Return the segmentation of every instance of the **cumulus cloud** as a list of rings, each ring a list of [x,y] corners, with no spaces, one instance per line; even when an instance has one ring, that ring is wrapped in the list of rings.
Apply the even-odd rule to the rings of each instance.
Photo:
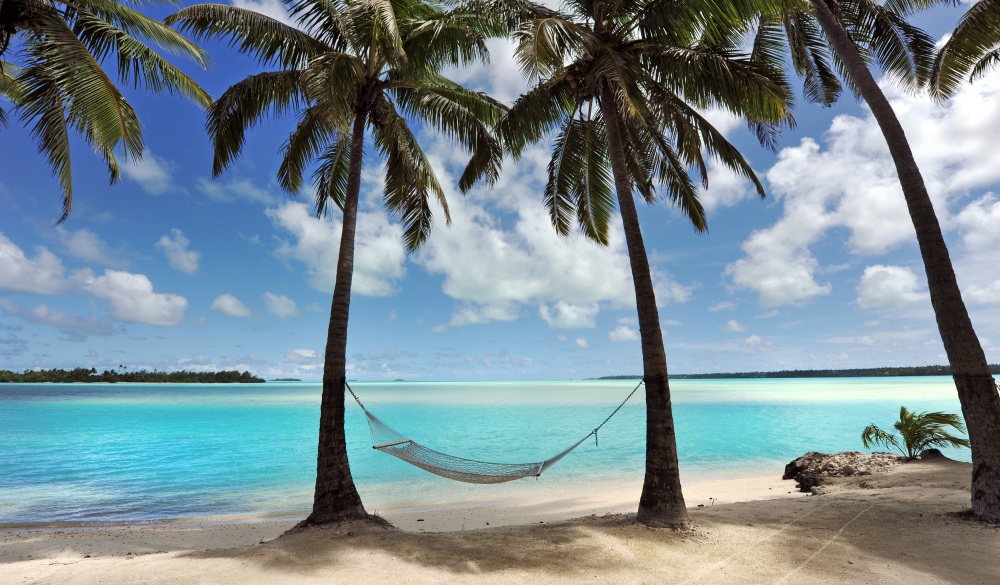
[[[297,306],[294,300],[287,296],[269,292],[265,292],[264,297],[265,303],[268,309],[271,314],[281,318],[286,318],[294,316],[299,313]]]
[[[59,330],[72,340],[83,340],[90,336],[109,336],[115,331],[110,321],[92,317],[88,318],[78,317],[56,309],[50,308],[43,304],[31,309],[22,316],[25,320],[32,323],[48,325]]]
[[[724,331],[733,332],[742,332],[746,331],[746,327],[737,320],[734,319],[727,322],[723,329]]]
[[[109,301],[112,318],[120,321],[164,326],[174,326],[182,323],[188,300],[182,296],[166,293],[155,293],[151,281],[144,275],[108,269],[100,277],[89,274],[81,274],[81,282],[84,289],[97,297]]]
[[[276,251],[279,256],[296,260],[306,265],[312,288],[331,293],[334,287],[342,224],[338,219],[330,220],[316,218],[303,203],[289,202],[277,208],[268,209],[267,214],[277,226],[291,233],[295,241],[281,243]],[[402,243],[402,229],[399,225],[391,224],[383,211],[371,212],[361,211],[358,215],[352,292],[368,296],[391,296],[398,291],[397,281],[405,276],[405,250]]]
[[[85,261],[115,268],[124,268],[127,264],[122,250],[112,248],[95,233],[86,229],[72,231],[59,226],[54,231],[65,253]]]
[[[200,253],[188,249],[190,242],[188,238],[184,236],[180,229],[172,228],[170,234],[165,234],[157,241],[156,246],[164,252],[170,265],[177,270],[189,275],[193,275],[198,271],[200,257]]]
[[[582,349],[589,349],[590,345],[587,339],[582,337],[577,337],[575,341],[576,345]]]
[[[492,315],[511,320],[520,314],[519,307],[527,308],[526,314],[536,314],[552,328],[594,327],[596,315],[602,310],[634,307],[635,302],[629,263],[619,219],[613,220],[609,246],[595,245],[576,231],[565,237],[557,235],[551,225],[540,195],[545,179],[549,153],[544,146],[528,148],[517,165],[509,164],[494,189],[476,188],[465,197],[449,191],[449,205],[454,222],[450,228],[435,230],[414,260],[430,272],[443,276],[442,291],[457,302],[452,324],[483,323]],[[658,303],[683,302],[690,298],[691,288],[677,283],[654,264],[653,273]],[[465,163],[450,145],[434,144],[432,159],[446,191],[452,190],[447,170]]]
[[[620,325],[608,333],[608,338],[613,342],[626,342],[639,340],[639,332],[635,329],[627,325]]]
[[[255,183],[248,179],[240,179],[228,181],[213,181],[201,178],[198,183],[198,189],[212,200],[228,203],[240,201],[248,201],[267,205],[274,203],[279,199],[269,192],[261,188]]]
[[[927,295],[919,290],[917,278],[913,271],[906,267],[878,265],[867,266],[857,287],[858,297],[857,301],[859,306],[865,309],[874,309],[895,308],[916,302],[927,301]]]
[[[150,150],[144,149],[141,160],[128,160],[121,164],[121,170],[125,177],[138,183],[144,191],[156,195],[162,194],[170,190],[172,186],[168,163],[164,160],[153,155]]]
[[[265,15],[282,22],[291,26],[295,26],[295,23],[288,13],[283,2],[279,0],[233,0],[232,5],[236,7],[251,10]]]
[[[15,244],[0,232],[0,291],[52,295],[58,294],[67,289],[67,283],[64,277],[64,268],[61,261],[45,247],[36,247],[34,257],[30,258]]]
[[[250,312],[242,302],[238,300],[235,296],[229,293],[225,293],[216,297],[211,304],[210,309],[225,315],[233,317],[245,318],[251,316]]]
[[[550,328],[563,329],[592,328],[596,326],[595,319],[599,311],[598,303],[580,304],[569,303],[559,300],[551,308],[545,304],[539,306],[539,316],[547,323]]]
[[[29,323],[47,325],[57,329],[66,335],[67,339],[74,341],[81,341],[90,336],[107,336],[115,332],[111,322],[103,319],[78,317],[42,304],[26,310],[9,301],[0,300],[0,311]]]
[[[776,198],[782,205],[783,216],[771,227],[756,231],[743,243],[744,257],[729,265],[726,272],[737,286],[757,291],[764,306],[796,304],[830,292],[830,284],[816,280],[823,269],[811,249],[830,229],[846,229],[849,250],[859,256],[879,255],[916,240],[886,143],[870,113],[861,117],[842,115],[833,120],[822,146],[809,137],[779,153],[778,161],[765,175]],[[966,244],[972,246],[993,238],[980,228],[994,212],[993,199],[977,200],[967,213],[953,214],[953,209],[970,190],[987,187],[1000,181],[1000,151],[992,146],[1000,132],[1000,75],[990,75],[974,85],[965,85],[954,99],[940,106],[922,96],[907,96],[889,83],[882,86],[902,122],[944,229],[956,227],[966,230]],[[971,275],[972,286],[992,287],[993,280],[976,277],[974,267],[959,258],[955,270]],[[1000,262],[1000,251],[990,254],[993,266]],[[975,213],[985,213],[987,217],[975,218]]]
[[[746,338],[744,342],[745,347],[753,351],[760,352],[769,352],[773,350],[773,342],[759,335],[754,334]]]
[[[734,303],[729,301],[723,301],[713,305],[708,308],[708,311],[713,312],[732,310],[738,306]]]

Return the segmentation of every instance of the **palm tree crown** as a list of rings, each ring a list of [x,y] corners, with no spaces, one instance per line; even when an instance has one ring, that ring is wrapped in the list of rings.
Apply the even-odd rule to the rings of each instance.
[[[622,218],[635,290],[643,357],[647,409],[646,472],[637,519],[646,525],[679,528],[690,526],[681,492],[665,355],[653,284],[633,198],[633,192],[652,203],[662,196],[678,206],[698,230],[706,230],[707,221],[689,170],[693,168],[707,185],[705,152],[754,183],[761,196],[765,191],[745,159],[700,111],[714,106],[747,119],[763,144],[774,146],[779,126],[792,123],[787,85],[777,70],[752,61],[737,50],[732,30],[754,8],[751,2],[714,3],[710,0],[568,0],[560,12],[520,0],[493,0],[496,11],[514,29],[517,59],[524,74],[537,85],[516,100],[496,128],[505,151],[517,159],[527,145],[556,132],[544,196],[551,222],[559,234],[568,234],[576,224],[592,240],[607,245],[616,201]],[[474,160],[459,187],[470,188],[472,178],[497,176],[495,156]]]
[[[865,428],[861,436],[864,448],[870,448],[874,445],[881,445],[887,448],[894,447],[911,461],[926,449],[942,446],[961,447],[970,447],[969,439],[953,436],[945,428],[950,427],[960,432],[966,432],[960,415],[939,412],[913,412],[901,405],[898,421],[893,424],[902,439],[902,447],[896,437],[873,424]]]
[[[501,152],[489,131],[504,106],[481,94],[471,92],[437,73],[441,67],[486,59],[485,37],[501,29],[498,24],[462,6],[451,8],[418,0],[295,0],[286,5],[299,26],[291,26],[254,12],[230,6],[198,5],[183,9],[165,21],[199,37],[228,37],[241,51],[278,70],[252,75],[230,87],[209,110],[207,128],[214,145],[213,173],[218,176],[241,152],[247,131],[267,114],[294,113],[298,122],[282,148],[278,179],[282,187],[292,193],[301,189],[305,169],[312,164],[318,216],[327,213],[331,202],[344,213],[325,355],[314,509],[305,523],[316,524],[367,516],[350,474],[344,430],[347,337],[357,216],[366,131],[370,132],[376,149],[386,161],[383,202],[404,224],[404,242],[410,251],[421,245],[430,233],[433,197],[449,218],[444,192],[405,115],[452,136],[474,153],[475,165],[496,165]]]
[[[150,47],[150,43],[174,53],[191,57],[204,66],[207,58],[203,51],[163,24],[116,0],[1,0],[0,5],[0,96],[11,101],[24,122],[29,124],[39,150],[47,159],[63,191],[63,211],[59,223],[70,215],[73,199],[69,137],[71,132],[78,132],[106,162],[112,184],[120,179],[120,169],[115,150],[121,146],[127,159],[138,160],[143,154],[143,137],[140,122],[134,110],[101,65],[107,58],[114,59],[121,82],[158,92],[181,93],[206,108],[212,100],[198,85]],[[6,123],[8,115],[0,108],[0,124]]]

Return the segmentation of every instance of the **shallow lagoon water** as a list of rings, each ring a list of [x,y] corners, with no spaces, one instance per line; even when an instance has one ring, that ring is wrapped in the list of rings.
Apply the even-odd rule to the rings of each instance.
[[[252,385],[0,384],[0,523],[129,521],[249,515],[302,516],[311,504],[315,469],[320,383],[269,383]],[[890,428],[902,403],[915,410],[961,411],[951,379],[946,377],[890,378],[679,380],[671,382],[683,481],[781,472],[784,463],[806,451],[861,450],[860,431],[870,422]],[[542,461],[574,443],[598,425],[632,391],[635,381],[575,381],[571,382],[351,382],[353,389],[370,410],[401,432],[438,451],[479,460],[507,462]],[[399,505],[430,505],[554,493],[570,494],[580,486],[640,486],[645,462],[643,389],[599,432],[599,447],[589,440],[540,478],[490,486],[469,485],[439,478],[372,449],[364,415],[348,395],[346,427],[353,476],[369,511]],[[953,458],[969,460],[968,450],[946,452]]]

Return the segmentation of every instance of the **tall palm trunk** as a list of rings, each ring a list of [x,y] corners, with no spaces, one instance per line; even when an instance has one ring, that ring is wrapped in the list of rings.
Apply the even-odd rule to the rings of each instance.
[[[690,525],[682,492],[664,346],[648,259],[644,245],[627,169],[618,121],[617,107],[611,89],[606,87],[601,91],[600,104],[607,131],[609,152],[629,256],[634,286],[640,330],[647,415],[646,419],[646,470],[637,516],[638,521],[649,526],[688,529]]]
[[[916,234],[928,282],[928,287],[939,330],[953,373],[971,444],[973,469],[972,490],[972,510],[977,517],[992,522],[1000,522],[1000,399],[983,350],[973,327],[959,289],[950,258],[933,206],[901,125],[887,100],[846,32],[825,0],[810,0],[815,9],[817,18],[838,55],[845,64],[856,88],[869,106],[885,137],[899,177],[903,193]]]
[[[358,203],[361,179],[366,114],[357,114],[352,131],[348,179],[343,214],[343,223],[325,353],[317,465],[317,475],[312,514],[306,519],[305,524],[320,524],[347,519],[368,517],[352,478],[347,455],[344,424],[346,369],[346,347],[353,268]]]

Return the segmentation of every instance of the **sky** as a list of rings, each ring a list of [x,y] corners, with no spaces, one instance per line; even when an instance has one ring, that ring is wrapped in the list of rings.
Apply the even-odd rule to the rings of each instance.
[[[216,180],[202,110],[179,96],[127,92],[143,123],[146,151],[141,162],[124,166],[124,180],[111,187],[103,162],[78,139],[73,146],[74,209],[69,219],[58,227],[62,194],[26,129],[16,121],[0,131],[0,370],[87,367],[128,370],[248,370],[266,378],[320,380],[340,230],[340,218],[315,219],[309,190],[290,196],[277,186],[278,151],[295,124],[291,117],[267,120],[250,132],[242,157]],[[795,112],[797,128],[785,132],[775,154],[758,146],[741,122],[721,112],[707,113],[743,152],[768,189],[762,201],[742,179],[713,164],[701,198],[708,212],[709,233],[697,233],[680,213],[665,202],[638,208],[653,273],[670,371],[677,374],[946,364],[912,227],[883,138],[868,110],[848,93],[831,109],[809,104],[799,95]],[[519,162],[507,161],[499,183],[461,195],[456,180],[469,155],[445,137],[423,130],[418,134],[448,196],[453,225],[446,226],[439,212],[428,244],[411,256],[404,252],[399,223],[381,208],[381,161],[369,150],[362,188],[348,346],[348,378],[363,380],[548,380],[642,373],[633,288],[619,221],[607,247],[554,233],[541,203],[551,143],[530,147]],[[901,119],[941,221],[966,303],[990,363],[1000,362],[1000,196],[1000,75],[991,74],[944,104],[904,93],[884,79],[880,82]],[[491,41],[492,64],[449,71],[451,78],[510,103],[527,86],[511,57],[508,41]],[[209,70],[177,62],[214,97],[259,68],[223,44],[205,44],[215,62]],[[947,33],[962,10],[948,7],[915,19],[938,39]],[[237,4],[278,15],[274,0],[238,0]]]

